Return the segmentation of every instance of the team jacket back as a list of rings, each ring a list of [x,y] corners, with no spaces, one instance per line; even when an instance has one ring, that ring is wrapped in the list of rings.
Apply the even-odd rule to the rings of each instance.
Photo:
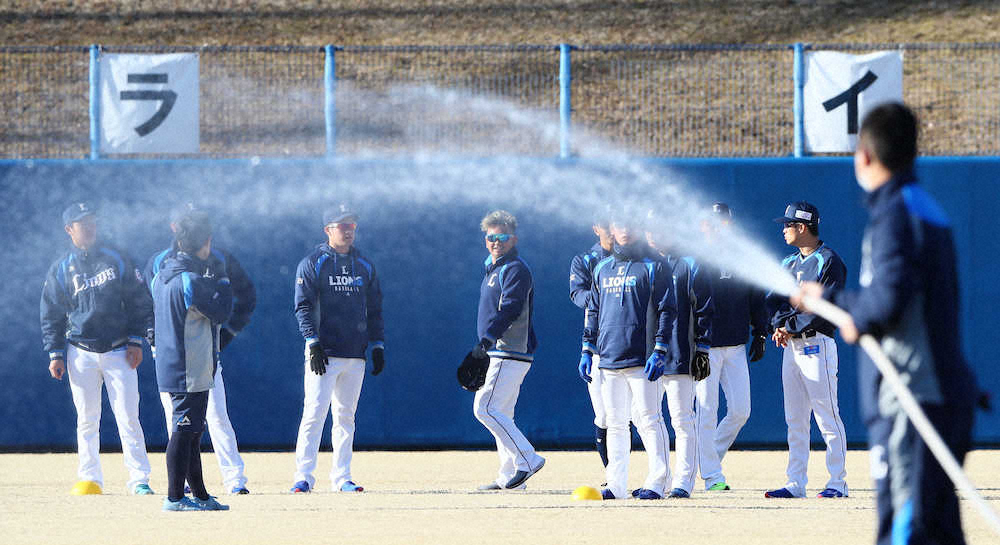
[[[712,347],[723,347],[743,345],[747,342],[748,332],[752,328],[752,336],[766,336],[768,329],[768,319],[765,302],[765,293],[733,275],[725,270],[717,268],[707,268],[703,265],[701,269],[703,274],[708,274],[711,278],[714,310],[712,324]]]
[[[689,374],[692,356],[699,347],[707,352],[711,345],[714,311],[712,291],[710,278],[693,258],[676,256],[668,254],[662,258],[672,278],[676,300],[677,318],[670,336],[671,356],[665,370],[665,375]]]
[[[159,392],[202,392],[212,388],[219,347],[218,333],[220,324],[228,320],[232,311],[232,290],[228,279],[205,275],[208,263],[184,253],[178,253],[175,257],[167,258],[153,281],[152,288],[154,306],[156,350],[155,364]]]
[[[831,294],[843,289],[846,279],[846,266],[837,253],[821,242],[819,247],[808,256],[803,256],[799,251],[783,259],[782,267],[789,271],[795,279],[796,284],[812,281],[821,283]],[[768,311],[771,317],[771,324],[774,329],[783,327],[791,334],[807,333],[813,331],[832,336],[836,328],[833,324],[813,314],[792,308],[786,297],[768,294]]]
[[[296,274],[295,297],[295,312],[300,331],[307,342],[319,341],[328,356],[344,358],[364,358],[368,344],[381,345],[384,341],[384,328],[382,314],[382,295],[379,279],[373,265],[363,257],[358,249],[352,247],[347,255],[338,254],[329,244],[323,243],[299,263]]]
[[[594,284],[588,308],[596,314],[596,322],[585,325],[583,339],[583,349],[600,355],[599,367],[603,369],[621,369],[644,365],[651,348],[659,349],[670,354],[670,334],[676,320],[676,301],[671,279],[661,260],[651,258],[641,244],[622,247],[616,244],[614,253],[597,264],[593,273]],[[647,347],[647,327],[653,330],[654,347]]]
[[[74,247],[66,256],[52,264],[48,271],[42,293],[40,307],[43,347],[51,356],[64,357],[67,341],[88,351],[105,352],[130,340],[141,343],[146,330],[152,321],[152,301],[142,282],[141,274],[126,254],[100,242],[94,249],[84,251]]]
[[[495,341],[495,347],[487,352],[489,356],[531,362],[538,344],[533,327],[533,278],[529,267],[519,256],[515,247],[494,263],[489,256],[484,263],[485,273],[481,285],[477,324],[477,333],[480,339]]]

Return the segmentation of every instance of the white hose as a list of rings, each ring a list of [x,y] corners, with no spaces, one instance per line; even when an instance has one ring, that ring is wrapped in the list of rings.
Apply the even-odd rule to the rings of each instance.
[[[862,335],[859,340],[859,344],[872,360],[899,401],[901,406],[932,453],[953,482],[974,505],[996,534],[1000,536],[1000,517],[979,493],[949,449],[939,435],[908,388],[903,382],[895,367],[882,350],[877,340],[869,335]],[[806,296],[803,303],[814,313],[840,327],[851,318],[849,314],[826,300]]]

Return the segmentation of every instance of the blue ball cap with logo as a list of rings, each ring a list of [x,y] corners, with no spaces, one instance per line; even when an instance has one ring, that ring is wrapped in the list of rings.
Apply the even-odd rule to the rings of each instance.
[[[86,202],[77,202],[70,205],[63,211],[62,216],[65,225],[69,225],[84,218],[84,217],[97,214],[92,205]]]
[[[820,218],[818,209],[813,205],[805,201],[798,201],[789,204],[786,208],[783,216],[773,219],[777,223],[791,223],[795,222],[804,223],[808,225],[818,225]]]
[[[323,219],[324,219],[324,227],[331,224],[343,222],[349,220],[357,223],[358,216],[347,204],[341,203],[325,212]]]
[[[715,202],[712,206],[712,213],[724,219],[733,217],[732,211],[729,206],[725,203],[721,202]]]

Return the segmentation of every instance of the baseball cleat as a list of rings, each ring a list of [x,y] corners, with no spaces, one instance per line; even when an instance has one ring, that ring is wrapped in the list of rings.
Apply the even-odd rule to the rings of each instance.
[[[230,493],[233,495],[246,495],[250,493],[250,491],[244,486],[235,486],[237,487],[233,487]]]
[[[139,483],[134,487],[133,492],[132,490],[133,495],[154,495],[154,492],[147,483]]]
[[[731,490],[730,486],[725,482],[721,482],[713,485],[706,490],[711,491],[726,491]]]
[[[667,498],[690,498],[690,493],[683,489],[679,488],[674,488],[668,493]]]
[[[198,510],[207,511],[225,511],[229,510],[229,506],[227,505],[220,504],[214,496],[209,496],[209,498],[205,500],[201,500],[195,497],[190,500],[197,506]]]
[[[545,459],[541,457],[541,461],[538,466],[528,471],[518,470],[512,478],[506,484],[504,488],[509,489],[515,489],[523,484],[532,476],[544,467],[545,463]]]
[[[765,498],[797,498],[794,494],[786,488],[781,488],[774,490],[766,491],[764,495]]]
[[[303,480],[296,482],[290,490],[291,493],[308,493],[312,490],[308,482]]]
[[[352,481],[346,481],[341,485],[340,490],[342,492],[363,492],[364,488],[356,484]]]
[[[660,494],[652,490],[643,488],[644,489],[640,489],[638,494],[636,497],[640,500],[658,500],[663,498]]]
[[[498,484],[494,482],[482,485],[477,487],[477,491],[491,491],[500,490],[503,488]]]
[[[827,488],[817,494],[817,498],[838,498],[847,497],[847,495],[835,489],[831,488]]]
[[[616,498],[610,489],[605,488],[601,490],[601,494],[602,500],[612,500],[616,499]]]
[[[184,497],[176,501],[171,501],[168,496],[164,498],[162,510],[165,511],[198,511],[202,509],[185,495]]]
[[[102,490],[99,484],[94,481],[78,481],[73,487],[70,492],[71,495],[97,495],[102,494]]]

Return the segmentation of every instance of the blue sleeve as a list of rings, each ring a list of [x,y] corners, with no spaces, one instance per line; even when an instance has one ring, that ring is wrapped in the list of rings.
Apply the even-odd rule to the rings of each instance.
[[[587,301],[590,297],[592,284],[591,271],[587,265],[586,260],[587,254],[575,256],[571,262],[570,268],[569,287],[570,298],[577,307],[585,310],[587,307]]]
[[[712,324],[714,313],[714,304],[710,276],[704,272],[703,268],[696,264],[691,268],[692,282],[692,291],[694,298],[693,304],[695,341],[699,348],[707,350],[711,347],[711,340]]]
[[[316,283],[318,275],[315,264],[307,257],[299,263],[296,274],[294,301],[294,309],[300,332],[307,341],[318,340],[317,326],[313,319],[315,307],[318,303],[318,295]]]
[[[674,288],[674,284],[671,273],[658,261],[655,266],[654,281],[651,296],[657,302],[658,317],[654,349],[670,353],[669,341],[677,319],[677,294]]]
[[[124,264],[124,272],[122,281],[123,304],[127,319],[127,332],[132,342],[140,342],[146,335],[147,330],[153,327],[153,303],[151,293],[140,270],[128,256],[121,254]]]
[[[225,326],[234,332],[239,332],[247,325],[256,306],[256,291],[254,285],[249,276],[235,257],[227,252],[223,254],[226,260],[225,265],[227,275],[231,282],[234,299],[232,315]]]
[[[383,296],[380,284],[380,279],[373,265],[369,268],[370,276],[366,296],[367,322],[369,341],[378,345],[384,343],[384,324],[382,311],[383,303]]]
[[[515,266],[509,266],[501,278],[501,291],[499,307],[486,329],[486,334],[489,339],[494,341],[502,336],[522,311],[532,288],[532,279],[530,271],[522,264]]]
[[[890,214],[885,214],[871,230],[871,284],[857,293],[842,292],[833,296],[833,300],[851,314],[860,334],[871,333],[877,335],[898,321],[918,285],[917,257],[913,230],[905,211],[897,209]]]
[[[66,341],[65,336],[71,303],[63,283],[57,277],[60,273],[60,263],[56,262],[48,271],[41,295],[40,310],[43,350],[49,352],[50,356],[65,357]]]
[[[233,300],[231,283],[228,278],[208,278],[187,272],[181,273],[182,286],[186,307],[195,309],[215,324],[221,324],[228,320],[232,312]]]

